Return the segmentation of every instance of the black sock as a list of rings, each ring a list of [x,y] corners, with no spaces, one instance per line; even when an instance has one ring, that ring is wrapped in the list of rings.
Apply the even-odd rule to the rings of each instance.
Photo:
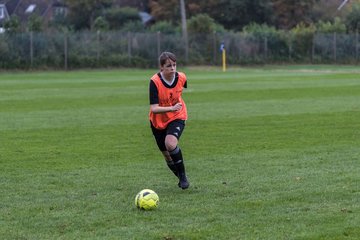
[[[173,160],[173,161],[178,173],[181,174],[185,174],[185,168],[182,155],[181,149],[177,146],[175,149],[169,152],[171,157]]]
[[[174,174],[174,175],[178,177],[178,174],[177,169],[173,161],[166,161],[167,163],[167,165],[169,168]]]

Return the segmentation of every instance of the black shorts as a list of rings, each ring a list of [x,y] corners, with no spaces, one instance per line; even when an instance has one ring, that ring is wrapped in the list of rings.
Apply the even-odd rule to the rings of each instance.
[[[157,143],[158,147],[160,151],[165,151],[167,150],[165,144],[165,137],[168,135],[172,135],[176,137],[179,140],[185,127],[185,121],[183,120],[175,120],[171,122],[170,122],[166,128],[162,130],[157,129],[153,126],[151,122],[150,121],[152,132],[153,134]]]

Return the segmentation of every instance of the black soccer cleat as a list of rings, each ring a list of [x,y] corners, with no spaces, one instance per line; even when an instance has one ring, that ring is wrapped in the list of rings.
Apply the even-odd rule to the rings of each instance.
[[[185,174],[179,174],[179,181],[178,186],[183,189],[187,189],[190,185],[190,183],[189,183]]]

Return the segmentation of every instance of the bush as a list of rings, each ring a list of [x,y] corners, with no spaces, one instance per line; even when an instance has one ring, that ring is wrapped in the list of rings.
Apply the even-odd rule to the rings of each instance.
[[[141,24],[141,20],[137,10],[134,8],[129,7],[126,7],[122,8],[112,8],[108,9],[105,13],[105,18],[109,24],[111,30],[121,29],[126,23],[131,22],[140,22]]]
[[[327,21],[327,22],[320,21],[316,24],[317,32],[326,33],[345,33],[346,31],[346,25],[342,22],[340,18],[336,17],[334,21],[334,22]]]
[[[172,34],[176,33],[176,28],[170,22],[166,21],[159,21],[150,27],[149,31],[152,32],[160,32],[164,34]]]
[[[216,24],[213,18],[212,18],[206,14],[199,14],[195,16],[194,16],[187,21],[187,25],[189,33],[212,33],[217,29]]]
[[[346,22],[346,26],[348,26],[348,30],[351,32],[355,32],[355,33],[360,31],[360,3],[355,3],[351,11],[346,17],[345,22]]]
[[[245,38],[250,45],[253,42],[257,43],[259,49],[263,54],[266,59],[263,60],[283,60],[288,57],[289,41],[287,34],[283,30],[278,30],[274,27],[263,24],[252,23],[252,24],[245,26],[243,30]]]
[[[290,41],[292,45],[292,56],[296,59],[294,60],[307,58],[311,55],[311,51],[313,46],[313,41],[316,30],[316,27],[313,25],[306,26],[304,23],[300,23],[290,31]]]
[[[93,29],[99,31],[108,31],[110,27],[109,28],[109,24],[106,19],[100,16],[96,18],[93,25]]]

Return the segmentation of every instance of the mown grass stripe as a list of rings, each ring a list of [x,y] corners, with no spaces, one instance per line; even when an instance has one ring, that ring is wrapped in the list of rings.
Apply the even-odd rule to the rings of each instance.
[[[0,237],[6,239],[254,239],[357,239],[360,234],[360,205],[358,184],[360,126],[358,66],[266,66],[255,68],[231,68],[224,74],[220,68],[184,68],[188,76],[189,88],[184,94],[189,112],[189,120],[180,142],[191,186],[187,191],[177,188],[177,180],[168,170],[151,134],[148,119],[148,79],[157,70],[116,70],[53,72],[0,73]],[[155,190],[160,198],[160,207],[154,212],[138,211],[134,205],[135,194],[145,187]]]

